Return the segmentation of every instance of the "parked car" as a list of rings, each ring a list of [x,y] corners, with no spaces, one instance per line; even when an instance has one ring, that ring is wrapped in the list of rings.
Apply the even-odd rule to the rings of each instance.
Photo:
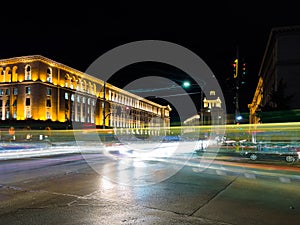
[[[257,160],[283,160],[289,163],[293,163],[299,160],[300,158],[300,145],[299,147],[286,145],[276,145],[270,144],[272,145],[266,144],[257,144],[255,148],[250,149],[248,148],[244,149],[240,152],[243,156],[248,158],[254,161]]]

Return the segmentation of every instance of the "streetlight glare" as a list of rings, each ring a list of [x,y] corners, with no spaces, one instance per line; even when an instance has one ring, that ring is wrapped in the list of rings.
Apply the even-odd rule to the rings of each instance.
[[[240,115],[238,115],[237,117],[236,115],[236,120],[238,120],[238,121],[243,119],[244,118]]]
[[[183,87],[187,88],[191,86],[189,85],[191,85],[189,81],[186,81],[183,83]]]

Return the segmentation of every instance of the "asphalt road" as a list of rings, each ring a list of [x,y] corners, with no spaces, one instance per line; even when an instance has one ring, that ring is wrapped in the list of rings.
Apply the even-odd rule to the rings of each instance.
[[[179,158],[155,160],[147,160],[143,159],[133,160],[107,157],[106,155],[91,152],[83,155],[78,153],[30,158],[4,160],[0,162],[0,224],[7,225],[24,224],[33,225],[38,224],[42,225],[106,224],[165,224],[203,224],[216,225],[221,224],[244,225],[266,225],[299,224],[300,218],[300,183],[297,175],[298,171],[272,167],[254,167],[245,163],[231,162],[219,160],[210,161],[209,166],[195,158],[189,161]]]

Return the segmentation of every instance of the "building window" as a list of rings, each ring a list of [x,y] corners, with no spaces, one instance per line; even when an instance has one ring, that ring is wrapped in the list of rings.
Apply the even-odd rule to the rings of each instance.
[[[51,90],[52,92],[51,88],[47,88],[46,92],[47,96],[51,96]]]
[[[13,116],[14,119],[18,118],[17,117],[17,113],[18,112],[14,111]]]
[[[17,106],[17,99],[15,99],[13,103],[13,106]]]
[[[11,70],[8,66],[6,69],[6,76],[5,81],[7,81],[11,82],[11,77],[12,79],[11,74]]]
[[[7,110],[6,113],[6,119],[9,119],[10,117],[10,111]]]
[[[16,82],[17,80],[17,75],[18,77],[17,70],[18,67],[17,66],[13,66],[12,73],[12,82]]]
[[[65,87],[69,87],[70,78],[69,74],[66,74],[65,77]]]
[[[82,89],[81,90],[85,92],[87,91],[87,84],[86,80],[83,80],[82,85]]]
[[[70,88],[74,89],[74,87],[76,84],[76,78],[73,76],[71,79],[71,81]]]
[[[6,89],[6,95],[10,95],[10,89]]]
[[[69,110],[69,106],[68,102],[65,102],[65,110]]]
[[[72,94],[71,97],[71,101],[74,101],[74,94]]]
[[[30,98],[26,98],[25,106],[26,104],[26,106],[30,106]]]
[[[30,87],[25,87],[25,93],[27,94],[31,94],[31,92]]]
[[[8,107],[10,106],[10,102],[9,98],[6,102],[5,106]]]
[[[47,99],[46,102],[46,107],[51,107],[51,99]]]
[[[65,100],[68,100],[69,98],[69,94],[67,93],[65,93]]]
[[[82,89],[82,82],[79,78],[77,81],[76,89],[77,91],[81,91]]]
[[[0,89],[0,95],[3,95],[4,94],[4,90],[2,89]]]
[[[31,118],[31,112],[32,111],[28,110],[26,112],[26,118]]]
[[[47,68],[47,76],[46,81],[52,83],[52,68],[48,67],[50,68]]]
[[[18,94],[18,89],[17,88],[13,88],[13,94],[16,95]]]
[[[47,119],[51,119],[51,113],[50,112],[46,112],[46,117]]]
[[[31,66],[30,65],[26,65],[25,68],[25,80],[31,80]]]

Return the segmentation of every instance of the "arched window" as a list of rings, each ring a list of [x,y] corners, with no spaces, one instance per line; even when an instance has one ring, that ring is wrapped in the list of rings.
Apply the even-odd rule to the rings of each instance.
[[[91,82],[90,81],[88,82],[87,93],[93,93],[92,88],[93,87]]]
[[[78,78],[76,86],[76,90],[79,91],[81,90],[82,84],[81,80],[82,79]]]
[[[16,82],[18,78],[17,70],[17,66],[14,66],[12,70],[12,82]]]
[[[70,88],[73,89],[76,87],[76,78],[73,76],[71,79]]]
[[[11,82],[11,77],[12,79],[11,75],[11,71],[10,67],[6,67],[5,70],[5,82]]]
[[[25,68],[25,80],[31,80],[31,66],[30,65],[26,65]]]
[[[70,85],[70,78],[69,74],[66,74],[65,77],[65,82],[64,86],[67,87],[71,86]]]
[[[82,86],[81,90],[84,92],[87,92],[87,81],[85,80],[82,81]]]
[[[52,68],[48,67],[47,70],[47,74],[46,81],[52,83]]]
[[[96,94],[97,93],[96,88],[96,84],[94,84],[93,87],[93,93],[91,94]]]
[[[5,71],[1,66],[0,69],[0,82],[5,82]]]

